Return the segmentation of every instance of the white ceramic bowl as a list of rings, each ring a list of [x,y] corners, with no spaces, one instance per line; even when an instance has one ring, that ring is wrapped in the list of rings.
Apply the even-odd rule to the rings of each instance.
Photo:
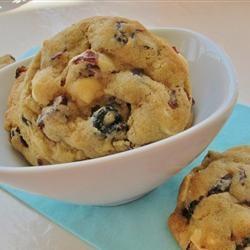
[[[166,38],[182,52],[189,62],[194,99],[196,103],[194,107],[195,117],[194,126],[174,136],[133,150],[95,159],[56,165],[33,167],[25,167],[26,163],[22,159],[19,154],[12,149],[8,141],[8,136],[1,125],[0,132],[1,139],[0,150],[0,182],[9,184],[24,190],[54,198],[75,203],[106,205],[126,202],[136,198],[148,192],[161,184],[167,179],[189,163],[204,150],[221,128],[229,116],[237,98],[237,87],[234,69],[229,59],[222,50],[206,37],[193,31],[176,28],[167,28],[151,30],[161,36]],[[3,116],[6,109],[7,96],[13,83],[15,70],[19,65],[28,64],[30,59],[8,66],[0,71],[0,118],[3,125]]]

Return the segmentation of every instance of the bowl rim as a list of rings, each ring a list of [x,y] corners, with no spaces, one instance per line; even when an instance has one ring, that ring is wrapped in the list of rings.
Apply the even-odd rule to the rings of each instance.
[[[203,41],[215,50],[223,61],[226,67],[227,72],[229,76],[230,81],[228,82],[229,88],[228,95],[223,102],[215,112],[210,115],[202,121],[187,129],[177,134],[143,146],[134,149],[116,153],[109,155],[103,156],[96,158],[72,162],[38,166],[32,166],[28,165],[24,166],[0,166],[0,173],[9,173],[13,172],[18,173],[31,173],[47,171],[77,168],[90,167],[94,165],[110,161],[127,157],[144,152],[145,153],[152,149],[167,143],[170,143],[175,140],[180,140],[185,137],[197,131],[201,130],[205,127],[209,126],[232,107],[236,103],[238,95],[238,82],[235,69],[229,57],[223,49],[219,47],[216,43],[206,36],[198,32],[189,29],[176,27],[163,27],[161,28],[150,28],[149,30],[153,32],[160,32],[175,31],[185,33],[189,35],[197,37]],[[7,66],[2,70],[4,71],[14,66],[14,65],[27,62],[35,56],[31,56],[24,59],[13,64]]]

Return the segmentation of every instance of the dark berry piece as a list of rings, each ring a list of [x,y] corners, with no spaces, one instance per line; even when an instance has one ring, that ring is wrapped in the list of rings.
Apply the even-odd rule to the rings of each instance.
[[[250,246],[250,237],[245,237],[247,238],[244,238],[240,244],[236,244],[236,250],[244,250],[245,248]]]
[[[239,181],[242,186],[246,185],[245,184],[245,181],[247,177],[246,173],[244,169],[240,168],[239,173]]]
[[[29,146],[22,136],[20,136],[20,141],[23,146],[28,148]]]
[[[15,61],[17,60],[11,55],[9,55],[12,60]]]
[[[47,117],[55,112],[60,111],[60,106],[58,105],[62,105],[66,106],[68,103],[68,99],[65,95],[61,95],[61,96],[56,97],[47,107],[43,108],[42,112],[38,117],[36,122],[39,128],[42,129],[43,129],[45,125],[44,121],[46,118]]]
[[[180,53],[176,47],[174,46],[172,46],[173,50],[178,54]]]
[[[23,73],[27,71],[27,68],[25,66],[21,66],[16,69],[15,77],[16,79]]]
[[[243,205],[250,207],[250,201],[246,200],[244,201],[243,201],[238,204]]]
[[[30,121],[22,115],[21,120],[22,118],[22,122],[26,123],[24,124],[28,126],[32,124],[32,122]]]
[[[125,33],[126,32],[121,31],[117,32],[114,36],[114,37],[119,43],[123,45],[127,44],[128,40],[128,38]]]
[[[20,131],[19,127],[14,127],[16,128],[11,128],[10,133],[10,138],[11,138],[17,135],[19,136],[20,135]]]
[[[127,22],[123,21],[120,21],[116,22],[116,27],[117,29],[121,29],[122,28],[122,24],[125,24]]]
[[[91,114],[92,114],[97,111],[97,110],[101,108],[101,106],[99,105],[97,105],[91,108]]]
[[[38,158],[37,161],[37,165],[41,166],[42,165],[47,165],[50,163],[48,161],[44,159]]]
[[[135,32],[132,32],[130,36],[131,36],[132,40],[135,36]]]
[[[191,248],[191,246],[192,242],[190,241],[186,248],[186,250],[190,250]]]
[[[170,98],[168,102],[168,105],[173,109],[174,109],[178,108],[178,104],[176,96],[176,91],[174,90],[173,89],[170,93]]]
[[[213,188],[208,191],[208,196],[215,194],[226,192],[228,192],[230,188],[232,180],[232,175],[229,173],[224,176],[218,181],[217,182],[214,186]]]
[[[68,100],[66,96],[65,95],[61,95],[61,96],[56,97],[54,101],[54,104],[59,105],[67,105],[68,104]]]
[[[88,64],[86,66],[87,73],[87,77],[91,77],[96,75],[96,74],[100,69],[98,65]]]
[[[192,100],[192,106],[195,105],[195,101],[193,97]]]
[[[37,121],[37,126],[41,129],[43,129],[45,125],[44,122],[44,117],[41,115],[39,115]]]
[[[105,134],[109,134],[115,131],[127,130],[127,124],[123,122],[123,118],[122,117],[118,112],[118,110],[111,106],[104,106],[94,112],[92,117],[93,119],[93,126],[98,129],[101,133]]]
[[[203,196],[201,196],[198,200],[194,200],[186,207],[182,210],[182,215],[188,219],[189,220],[190,220],[193,214],[196,207],[200,202],[203,198]]]
[[[144,70],[140,68],[135,68],[130,71],[135,75],[139,75],[140,76],[144,74]]]
[[[63,86],[65,85],[66,81],[65,77],[64,79],[63,77],[60,82],[60,86],[64,87]]]

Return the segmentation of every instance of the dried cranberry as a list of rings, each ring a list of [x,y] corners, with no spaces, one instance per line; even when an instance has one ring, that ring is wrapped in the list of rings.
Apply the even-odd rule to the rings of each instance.
[[[172,109],[176,109],[178,106],[178,104],[176,96],[176,91],[174,90],[173,89],[170,93],[170,98],[168,102],[168,104]]]
[[[25,66],[21,66],[16,69],[15,77],[16,79],[23,73],[27,71],[27,68]]]
[[[63,77],[60,82],[60,86],[64,87],[63,86],[65,85],[66,81],[65,77],[64,79]]]
[[[79,56],[75,59],[74,59],[73,63],[76,64],[82,63],[83,62],[87,62],[88,64],[97,65],[98,54],[95,53],[95,52],[91,50],[87,50]]]
[[[52,56],[51,59],[52,61],[56,59],[58,59],[62,56],[64,52],[60,51],[62,52],[59,52]]]

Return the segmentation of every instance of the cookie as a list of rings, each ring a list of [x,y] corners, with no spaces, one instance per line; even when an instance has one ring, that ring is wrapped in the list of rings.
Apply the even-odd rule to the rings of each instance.
[[[6,54],[8,55],[0,56],[0,69],[8,65],[9,64],[10,64],[15,62],[15,58],[13,56]]]
[[[168,223],[169,227],[182,249],[196,250],[200,249],[213,250],[237,250],[250,249],[250,146],[243,146],[230,149],[223,153],[209,152],[200,166],[192,170],[185,178],[181,185],[176,208],[174,212],[169,218]]]
[[[180,53],[168,43],[150,32],[138,22],[119,17],[95,17],[80,21],[48,40],[44,41],[41,51],[34,58],[28,68],[22,67],[17,70],[16,81],[11,92],[5,117],[5,128],[10,134],[10,142],[32,165],[38,165],[76,161],[103,156],[131,149],[171,136],[184,130],[192,123],[192,96],[187,63]]]

